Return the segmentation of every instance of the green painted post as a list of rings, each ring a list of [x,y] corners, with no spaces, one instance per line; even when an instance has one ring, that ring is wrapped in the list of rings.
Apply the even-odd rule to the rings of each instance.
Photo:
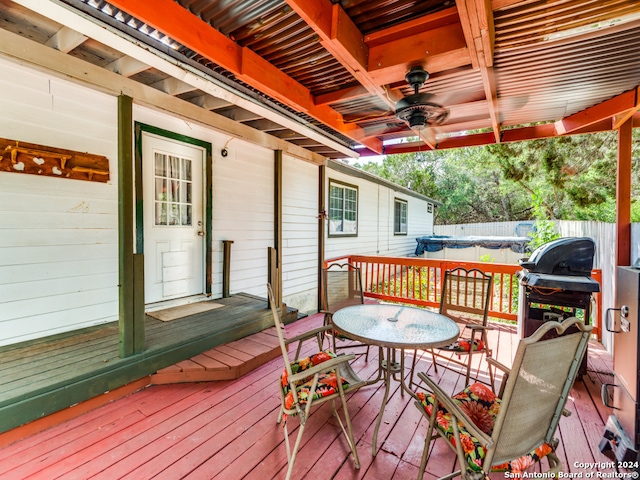
[[[144,298],[143,257],[141,253],[135,255],[134,246],[135,216],[134,204],[133,145],[133,119],[132,98],[121,94],[118,98],[118,233],[119,255],[119,355],[124,358],[141,352],[144,347]]]

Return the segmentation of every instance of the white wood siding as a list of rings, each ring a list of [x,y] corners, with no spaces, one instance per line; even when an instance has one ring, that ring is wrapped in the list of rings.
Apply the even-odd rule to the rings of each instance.
[[[351,254],[398,256],[412,256],[415,252],[417,237],[431,234],[433,230],[433,213],[428,213],[428,202],[402,192],[372,182],[366,179],[356,177],[328,168],[326,183],[327,209],[328,205],[329,186],[332,180],[358,187],[358,231],[357,236],[348,237],[330,236],[326,239],[325,258],[333,258]],[[394,235],[394,202],[396,198],[407,201],[408,207],[408,230],[407,235]]]
[[[109,158],[111,179],[108,184],[13,173],[0,170],[0,346],[117,320],[118,251],[117,236],[117,102],[115,98],[4,60],[0,58],[0,99],[2,106],[0,129],[1,137],[49,146],[103,155]]]
[[[283,162],[283,233],[283,263],[282,267],[283,285],[283,301],[288,305],[292,306],[305,313],[317,312],[318,302],[318,201],[319,167],[306,162],[302,162],[284,155]]]
[[[268,263],[267,248],[274,245],[274,216],[273,212],[274,186],[274,152],[235,139],[228,147],[229,156],[223,158],[220,154],[221,146],[214,146],[213,187],[213,281],[212,290],[214,296],[222,296],[222,240],[234,240],[231,250],[231,270],[230,287],[231,293],[245,292],[266,297],[266,286]]]

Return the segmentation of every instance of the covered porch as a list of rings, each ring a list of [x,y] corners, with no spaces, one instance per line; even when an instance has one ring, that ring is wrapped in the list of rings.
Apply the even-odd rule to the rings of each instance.
[[[237,380],[151,386],[0,449],[0,475],[5,479],[100,478],[116,479],[179,478],[253,479],[282,478],[286,469],[286,456],[281,425],[276,424],[278,401],[276,382],[283,367],[279,357]],[[327,404],[316,410],[309,420],[294,472],[294,478],[324,478],[403,479],[416,477],[426,431],[425,423],[409,395],[401,395],[397,383],[392,382],[393,389],[379,433],[380,450],[375,458],[371,453],[371,439],[384,388],[380,382],[351,394],[349,406],[362,467],[356,470]],[[600,385],[612,379],[611,359],[597,342],[589,344],[587,374],[574,385],[567,407],[572,415],[561,420],[558,432],[560,441],[559,454],[567,473],[614,472],[613,463],[597,449],[610,410],[603,406],[599,396]],[[491,343],[496,347],[498,360],[510,364],[518,340],[514,327],[501,324],[492,333]],[[436,478],[454,471],[455,456],[442,442],[433,452],[425,478]],[[434,374],[430,359],[424,357],[417,368],[434,376],[445,390],[452,393],[460,389],[464,378],[446,369]],[[372,349],[368,363],[359,357],[354,363],[354,368],[362,378],[374,378],[378,366],[376,349]],[[287,325],[288,337],[322,324],[322,315],[314,315]],[[297,419],[290,419],[290,428],[295,430]],[[493,474],[492,478],[504,478],[504,474]]]

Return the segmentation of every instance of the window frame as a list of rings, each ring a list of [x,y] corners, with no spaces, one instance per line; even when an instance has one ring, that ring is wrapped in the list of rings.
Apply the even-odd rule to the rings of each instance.
[[[328,213],[327,211],[328,224],[327,229],[328,237],[358,237],[359,204],[359,193],[358,186],[349,184],[331,179],[330,178],[328,186]],[[355,232],[350,232],[332,231],[332,211],[331,200],[332,202],[331,193],[333,187],[342,189],[343,192],[341,209],[342,215],[342,220],[343,226],[345,221],[345,197],[344,193],[346,190],[355,192],[355,211],[354,209],[355,217]]]
[[[408,235],[408,201],[404,199],[400,198],[394,198],[394,224],[393,222],[394,230],[394,235],[400,236],[404,236]],[[404,206],[404,221],[405,230],[403,231],[401,230],[402,226],[401,221],[403,220],[398,218],[398,206]],[[400,213],[402,216],[402,211]]]

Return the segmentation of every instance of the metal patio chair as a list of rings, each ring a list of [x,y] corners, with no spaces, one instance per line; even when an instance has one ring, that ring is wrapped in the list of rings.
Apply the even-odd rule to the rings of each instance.
[[[269,301],[284,362],[284,370],[278,381],[278,387],[281,403],[277,422],[283,424],[288,464],[286,479],[290,479],[297,453],[311,408],[331,400],[333,413],[345,437],[353,456],[356,468],[360,466],[346,401],[345,392],[350,392],[366,384],[352,369],[348,361],[355,359],[354,355],[337,355],[329,350],[321,350],[305,358],[298,358],[301,343],[306,340],[316,338],[321,349],[322,347],[322,334],[333,327],[325,326],[310,331],[287,340],[284,337],[284,327],[275,303],[271,285],[267,284]],[[300,423],[293,448],[290,444],[287,423],[287,416],[297,416]],[[288,344],[298,342],[296,358],[290,361],[288,350]],[[344,421],[337,412],[335,402],[339,397],[342,407]]]
[[[544,457],[548,459],[550,473],[559,473],[563,465],[554,452],[559,442],[554,437],[560,416],[570,414],[564,408],[586,349],[592,327],[573,317],[561,322],[547,322],[531,336],[520,341],[511,370],[489,358],[490,364],[506,372],[498,396],[485,384],[476,382],[454,396],[447,395],[422,371],[418,375],[432,393],[419,392],[415,404],[429,422],[418,479],[422,479],[428,458],[429,444],[438,436],[443,437],[455,453],[461,470],[441,478],[452,478],[459,475],[465,480],[485,479],[490,472],[501,471],[519,474]],[[554,328],[559,336],[552,338],[542,338]],[[564,333],[572,324],[578,328],[574,333]]]
[[[465,386],[470,384],[471,367],[475,356],[486,357],[491,356],[491,349],[489,348],[487,332],[491,328],[488,324],[488,311],[492,292],[493,276],[485,273],[478,269],[472,269],[457,268],[445,272],[442,289],[439,311],[459,324],[461,332],[460,338],[451,344],[431,351],[433,359],[434,369],[437,374],[438,365],[465,375]],[[494,389],[494,381],[491,369],[487,368],[491,387]],[[416,353],[414,353],[413,363],[411,373],[412,383],[416,360]],[[445,362],[438,363],[438,358]]]
[[[339,309],[350,306],[363,304],[364,300],[360,268],[353,265],[346,263],[344,264],[332,264],[327,268],[322,270],[322,308],[321,313],[324,313],[324,325],[331,325],[331,319],[333,314]],[[340,334],[339,331],[332,330],[328,330],[327,334],[332,337],[334,352],[340,349],[361,347],[366,349],[365,354],[365,360],[368,360],[369,349],[369,345],[353,341],[346,345],[338,345],[336,340],[341,341],[350,340]]]

